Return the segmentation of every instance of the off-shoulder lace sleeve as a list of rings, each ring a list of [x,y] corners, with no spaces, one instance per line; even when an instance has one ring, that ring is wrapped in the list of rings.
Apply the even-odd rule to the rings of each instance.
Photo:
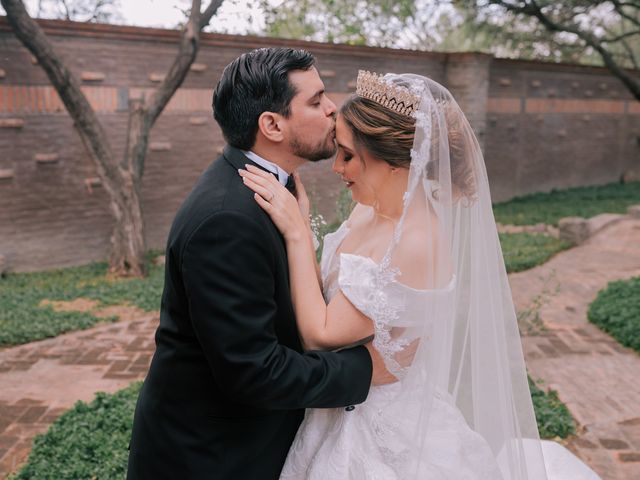
[[[393,285],[396,273],[393,269],[383,267],[375,263],[371,258],[350,254],[342,253],[340,259],[339,287],[345,296],[356,308],[373,321],[375,334],[373,345],[383,358],[387,369],[399,379],[404,375],[406,368],[397,361],[396,355],[401,352],[407,347],[409,342],[398,335],[394,335],[394,325],[403,313],[406,302],[403,296],[394,294]]]

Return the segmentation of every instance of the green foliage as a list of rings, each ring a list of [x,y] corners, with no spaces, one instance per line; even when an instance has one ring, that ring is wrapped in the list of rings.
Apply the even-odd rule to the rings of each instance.
[[[350,0],[305,0],[301,1],[283,0],[276,5],[268,0],[260,0],[260,6],[265,14],[266,34],[270,36],[288,38],[373,46],[427,49],[435,46],[439,37],[439,22],[451,9],[442,9],[438,2],[426,0],[403,0],[399,1],[381,0],[369,0],[365,2]]]
[[[556,391],[552,390],[545,392],[540,388],[529,378],[529,386],[531,393],[537,424],[541,438],[549,439],[557,437],[565,438],[572,434],[575,434],[575,423],[567,407],[559,399]]]
[[[463,17],[462,25],[467,26],[470,36],[477,35],[485,42],[479,44],[485,50],[499,55],[523,58],[541,58],[559,61],[603,65],[603,59],[597,50],[587,45],[584,39],[589,38],[612,56],[621,66],[633,68],[640,54],[639,36],[637,29],[640,19],[638,7],[615,5],[609,0],[539,0],[535,3],[541,8],[537,13],[532,2],[527,0],[514,1],[494,0],[452,0],[454,4]],[[548,28],[538,19],[538,13],[544,16],[549,25],[554,24],[553,28]]]
[[[507,270],[508,273],[523,271],[544,263],[555,254],[571,246],[567,243],[543,234],[519,233],[505,233],[499,235],[501,245]]]
[[[590,306],[588,312],[588,317],[590,321],[612,336],[623,345],[640,352],[640,277],[635,277],[631,279],[611,282],[604,290],[600,291],[596,299]]]
[[[163,285],[163,267],[153,265],[150,260],[156,253],[150,253],[147,260],[149,275],[143,279],[113,279],[107,276],[107,263],[94,263],[86,266],[32,273],[9,274],[6,278],[0,279],[0,346],[20,344],[58,335],[65,332],[89,328],[99,322],[117,320],[114,318],[100,319],[89,313],[71,312],[56,312],[51,306],[41,305],[42,300],[61,301],[70,301],[81,297],[99,301],[99,305],[133,304],[147,311],[158,309]]]
[[[356,203],[352,199],[351,192],[349,189],[343,188],[340,192],[337,200],[336,209],[336,217],[337,227],[348,218],[352,211]]]
[[[581,187],[559,190],[553,190],[549,193],[537,193],[515,198],[507,202],[495,204],[493,209],[497,222],[502,224],[525,225],[531,225],[541,223],[557,225],[560,218],[571,216],[576,216],[588,218],[601,213],[624,213],[629,205],[640,203],[640,182],[634,182],[625,184],[615,183],[599,186]]]
[[[127,448],[130,437],[134,410],[141,383],[137,382],[127,388],[113,394],[98,393],[94,401],[90,403],[79,402],[56,421],[45,434],[36,437],[33,449],[25,466],[14,476],[13,480],[61,480],[90,479],[103,480],[124,478],[126,470],[128,453]],[[552,391],[546,393],[529,379],[529,383],[540,434],[542,438],[566,437],[575,432],[573,420],[566,406],[560,402],[556,392]]]
[[[141,384],[135,383],[129,387],[114,394],[99,392],[91,403],[79,402],[71,409],[58,418],[45,434],[37,436],[26,465],[19,471],[13,480],[120,479],[125,478],[128,454],[128,444],[130,439],[135,405]]]

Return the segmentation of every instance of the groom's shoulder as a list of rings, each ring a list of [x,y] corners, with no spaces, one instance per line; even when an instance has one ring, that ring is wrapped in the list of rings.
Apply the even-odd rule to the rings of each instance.
[[[225,153],[212,162],[200,177],[178,211],[174,220],[170,237],[188,235],[205,223],[214,225],[219,224],[227,225],[235,222],[242,223],[246,221],[261,224],[264,214],[253,197],[253,193],[244,185],[235,165],[224,155],[228,152],[225,149]]]

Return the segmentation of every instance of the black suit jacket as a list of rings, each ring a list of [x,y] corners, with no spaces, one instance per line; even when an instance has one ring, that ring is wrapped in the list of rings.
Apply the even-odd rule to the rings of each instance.
[[[363,346],[338,352],[303,352],[292,308],[285,243],[275,226],[254,200],[253,194],[243,183],[236,170],[251,162],[237,149],[227,147],[222,155],[203,174],[178,212],[169,234],[166,253],[165,282],[161,305],[160,324],[156,334],[156,351],[136,405],[128,468],[128,479],[195,479],[262,480],[277,479],[306,407],[339,407],[363,402],[368,394],[372,371],[371,358]]]

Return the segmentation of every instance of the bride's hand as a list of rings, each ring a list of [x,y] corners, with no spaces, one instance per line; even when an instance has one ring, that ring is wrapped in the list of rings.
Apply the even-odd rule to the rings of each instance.
[[[274,175],[251,165],[246,165],[246,170],[238,170],[245,185],[255,192],[254,197],[259,205],[267,212],[276,226],[287,241],[296,241],[305,238],[307,226],[297,199],[278,181]]]
[[[292,174],[295,181],[296,191],[296,196],[302,217],[305,219],[310,219],[310,202],[305,189],[298,172],[293,172]]]

